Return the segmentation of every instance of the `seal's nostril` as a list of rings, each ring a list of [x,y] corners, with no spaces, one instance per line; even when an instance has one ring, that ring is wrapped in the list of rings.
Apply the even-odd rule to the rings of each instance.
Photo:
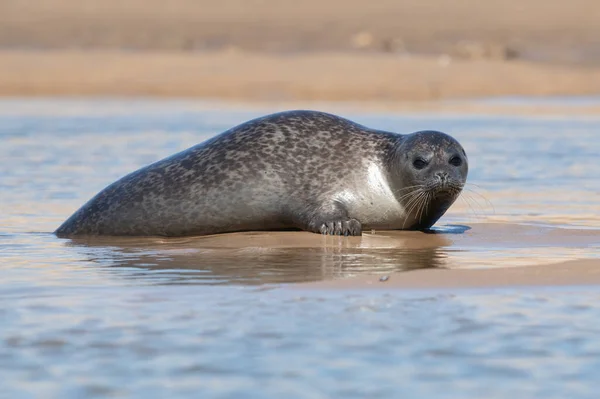
[[[437,172],[435,175],[440,185],[444,187],[448,184],[449,180],[449,174],[446,172]]]

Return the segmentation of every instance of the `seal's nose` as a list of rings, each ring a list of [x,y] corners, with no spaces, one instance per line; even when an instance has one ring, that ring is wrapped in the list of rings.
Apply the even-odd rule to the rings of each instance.
[[[447,172],[439,171],[441,172],[436,172],[435,176],[443,187],[447,185],[449,179],[449,175]]]

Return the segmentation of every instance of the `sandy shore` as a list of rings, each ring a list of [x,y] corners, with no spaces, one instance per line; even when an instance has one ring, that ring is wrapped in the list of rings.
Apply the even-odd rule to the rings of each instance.
[[[236,51],[201,53],[162,52],[76,51],[0,51],[0,95],[11,96],[91,95],[197,97],[233,100],[286,102],[303,101],[330,101],[395,102],[512,95],[576,95],[600,93],[600,69],[539,64],[523,61],[507,62],[488,60],[471,61],[457,60],[441,57],[412,56],[408,57],[388,54],[371,55],[344,53],[323,53],[288,55],[247,53]]]
[[[369,53],[393,52],[419,55],[453,53],[465,42],[485,47],[491,45],[514,49],[520,59],[552,63],[599,64],[600,3],[593,0],[557,0],[550,2],[543,0],[455,0],[380,0],[373,2],[354,0],[230,0],[222,1],[200,0],[44,0],[0,1],[0,47],[38,49],[135,49],[159,51],[205,51],[235,48],[255,52],[283,53],[304,52],[334,52],[357,51]]]
[[[590,0],[527,1],[425,0],[362,2],[354,0],[307,0],[302,2],[266,0],[230,0],[223,2],[203,0],[135,0],[119,1],[34,0],[26,2],[0,2],[0,96],[79,95],[200,97],[216,99],[254,101],[333,101],[394,102],[511,95],[575,95],[600,93],[600,3]]]

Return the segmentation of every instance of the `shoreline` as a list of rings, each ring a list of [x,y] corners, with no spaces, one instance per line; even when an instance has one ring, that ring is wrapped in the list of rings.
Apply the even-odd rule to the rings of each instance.
[[[181,238],[149,238],[81,237],[69,239],[71,245],[84,248],[107,247],[119,248],[123,252],[153,252],[151,270],[198,270],[199,262],[211,265],[210,272],[219,277],[233,276],[241,281],[246,279],[255,283],[276,285],[286,289],[445,289],[541,286],[600,285],[600,259],[595,250],[600,244],[600,229],[585,229],[531,226],[515,223],[474,223],[466,230],[454,230],[450,225],[446,233],[437,234],[403,231],[381,231],[356,237],[323,236],[305,232],[245,232]],[[282,258],[286,260],[286,269],[275,267]],[[382,275],[390,277],[384,282],[378,281]]]
[[[0,101],[18,103],[22,113],[33,112],[38,115],[40,111],[35,109],[35,101],[52,101],[56,103],[51,115],[73,115],[85,109],[95,103],[102,102],[103,108],[101,114],[123,113],[122,104],[133,105],[160,106],[160,110],[168,109],[170,104],[176,104],[178,109],[190,111],[219,109],[236,111],[243,110],[267,113],[278,112],[293,109],[311,109],[335,113],[350,112],[376,114],[382,113],[447,116],[474,115],[481,116],[510,116],[555,118],[584,117],[596,118],[600,116],[600,94],[591,96],[595,101],[584,104],[573,104],[568,102],[583,96],[557,96],[557,103],[546,103],[538,101],[549,97],[526,96],[486,97],[457,99],[410,101],[384,101],[380,100],[366,101],[324,101],[288,100],[278,101],[174,96],[170,97],[158,96],[98,95],[60,95],[56,94],[28,95],[0,95]],[[502,102],[504,98],[516,98],[520,103]],[[15,110],[7,112],[13,114]]]
[[[577,115],[600,114],[600,105],[564,106],[560,104],[483,104],[476,99],[512,96],[544,97],[549,96],[584,96],[600,94],[600,68],[571,67],[521,61],[469,61],[438,57],[408,56],[344,53],[314,53],[291,55],[280,55],[227,51],[202,53],[93,51],[14,51],[0,50],[0,97],[107,97],[122,98],[139,97],[173,99],[213,99],[217,101],[265,104],[332,103],[364,109],[401,110],[424,112],[452,112],[528,114],[532,113]]]
[[[288,285],[286,289],[299,290],[429,290],[481,289],[500,288],[555,287],[600,286],[600,259],[587,258],[543,265],[536,265],[482,269],[421,269],[385,274],[364,275],[338,279],[299,283]],[[386,281],[380,280],[385,275]]]

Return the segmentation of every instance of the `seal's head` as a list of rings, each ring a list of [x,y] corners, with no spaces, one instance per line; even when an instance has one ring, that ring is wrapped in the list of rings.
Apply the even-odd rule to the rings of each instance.
[[[398,192],[398,198],[408,214],[412,214],[414,221],[414,228],[429,228],[439,219],[458,197],[466,181],[468,170],[468,162],[466,154],[463,148],[455,139],[448,135],[437,131],[419,131],[403,137],[395,151],[396,165],[400,173],[396,174],[400,180],[402,189]]]

